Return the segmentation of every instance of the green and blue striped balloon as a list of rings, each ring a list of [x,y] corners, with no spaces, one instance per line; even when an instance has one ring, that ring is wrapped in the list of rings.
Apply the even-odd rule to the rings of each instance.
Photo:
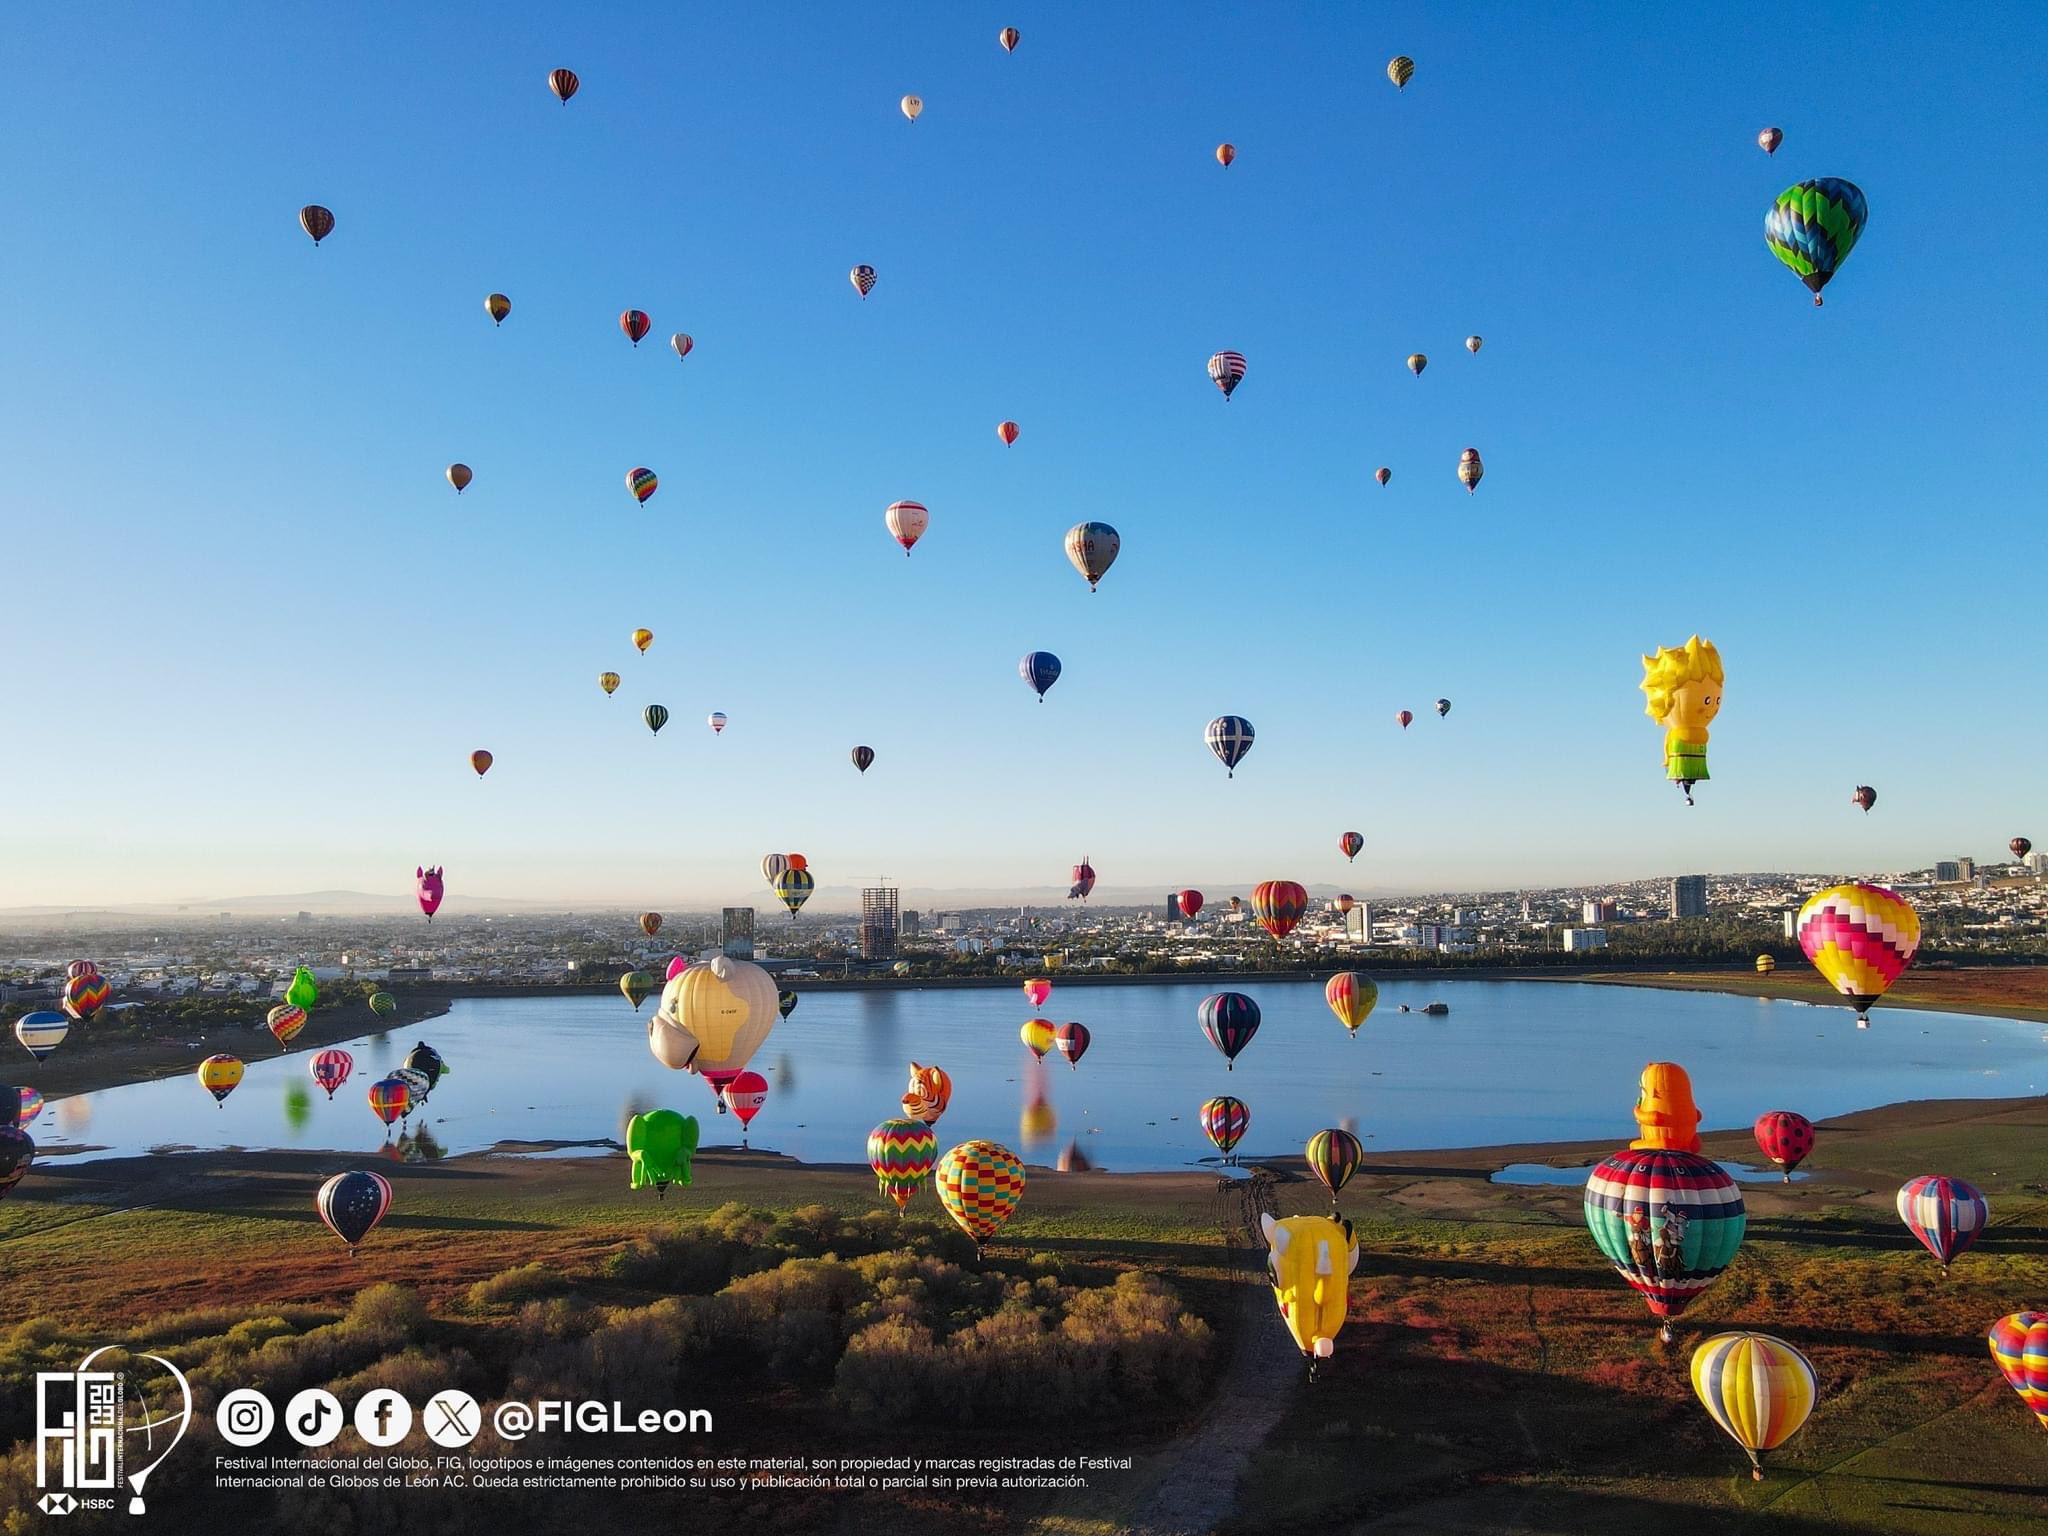
[[[1821,292],[1856,245],[1867,219],[1867,202],[1857,185],[1835,177],[1798,182],[1779,195],[1765,222],[1767,247],[1812,291],[1816,307],[1823,303]]]

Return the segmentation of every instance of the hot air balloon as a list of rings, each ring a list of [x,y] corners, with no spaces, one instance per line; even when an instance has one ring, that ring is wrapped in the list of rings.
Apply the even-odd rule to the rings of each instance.
[[[1775,972],[1775,958],[1771,955],[1767,953],[1757,955],[1755,962],[1755,968],[1758,974],[1767,975]]]
[[[936,1179],[940,1201],[953,1220],[975,1241],[978,1259],[985,1244],[1003,1228],[1021,1201],[1027,1181],[1023,1165],[1014,1153],[994,1142],[975,1139],[950,1149],[937,1164]]]
[[[635,467],[627,472],[625,479],[631,493],[639,504],[644,505],[658,489],[658,475],[652,470],[645,467]]]
[[[1817,1377],[1811,1362],[1792,1345],[1770,1335],[1748,1332],[1724,1332],[1706,1339],[1692,1355],[1690,1374],[1695,1393],[1714,1419],[1749,1455],[1754,1480],[1763,1481],[1759,1453],[1775,1449],[1803,1426],[1818,1399]]]
[[[1665,1149],[1699,1154],[1702,1150],[1698,1127],[1703,1117],[1695,1104],[1689,1074],[1677,1062],[1649,1062],[1641,1072],[1638,1099],[1632,1111],[1638,1127],[1638,1136],[1629,1144],[1634,1150]]]
[[[318,204],[303,206],[299,213],[299,223],[317,247],[333,231],[336,221],[332,211]]]
[[[70,980],[83,976],[94,976],[100,974],[97,964],[90,960],[80,959],[68,963],[66,969],[66,979]]]
[[[1199,914],[1204,904],[1204,896],[1201,891],[1190,888],[1178,891],[1179,909],[1184,920],[1192,920]]]
[[[580,81],[573,71],[566,69],[554,69],[548,75],[549,88],[564,105],[579,89]]]
[[[950,1102],[951,1078],[943,1069],[935,1066],[924,1066],[912,1061],[910,1065],[909,1085],[901,1100],[905,1115],[926,1125],[936,1124]]]
[[[61,1008],[74,1022],[85,1023],[90,1021],[104,1006],[111,996],[111,984],[102,976],[96,973],[89,976],[70,977],[65,983],[61,995]]]
[[[1476,354],[1480,351],[1483,345],[1483,338],[1475,333],[1467,337],[1464,344],[1469,353]]]
[[[24,1015],[15,1022],[15,1033],[17,1039],[38,1062],[46,1057],[61,1044],[68,1034],[71,1023],[64,1013],[53,1010],[36,1010]]]
[[[354,1063],[351,1054],[344,1050],[329,1048],[321,1051],[311,1058],[309,1066],[310,1074],[317,1085],[324,1089],[330,1102],[337,1088],[343,1086],[352,1072]]]
[[[1332,905],[1340,915],[1345,915],[1355,908],[1357,904],[1354,897],[1347,893],[1340,893],[1333,901]]]
[[[504,318],[510,313],[512,306],[510,299],[505,294],[493,292],[488,295],[483,305],[495,324],[501,325]]]
[[[1413,717],[1412,712],[1406,709],[1398,711],[1395,718],[1402,729],[1407,729],[1412,722]]]
[[[479,778],[486,774],[494,762],[494,757],[488,750],[478,749],[470,754],[470,764]]]
[[[1408,356],[1406,363],[1412,374],[1419,377],[1427,366],[1428,360],[1425,354],[1417,353]]]
[[[885,510],[885,525],[890,533],[903,548],[907,557],[913,547],[927,530],[930,521],[928,509],[919,502],[903,500],[891,503]]]
[[[347,1245],[352,1258],[358,1246],[384,1217],[392,1202],[392,1188],[381,1174],[360,1170],[352,1170],[329,1178],[316,1193],[315,1205],[322,1220]]]
[[[224,1103],[225,1099],[241,1081],[244,1074],[244,1065],[238,1058],[227,1054],[214,1054],[202,1061],[197,1070],[199,1083],[216,1099],[217,1104]]]
[[[790,867],[788,857],[780,853],[772,853],[763,857],[761,868],[764,880],[769,886],[773,887],[781,874]]]
[[[415,878],[417,902],[425,918],[430,922],[444,900],[445,894],[444,868],[438,866],[430,869],[423,866],[416,866]]]
[[[723,1100],[743,1126],[743,1148],[747,1143],[747,1129],[764,1104],[769,1092],[769,1086],[765,1078],[751,1070],[743,1070],[732,1076],[723,1089]]]
[[[598,681],[603,692],[608,696],[612,695],[618,688],[621,680],[619,674],[607,671],[600,674]]]
[[[1462,452],[1457,469],[1457,477],[1471,495],[1484,475],[1484,465],[1477,448],[1466,447]]]
[[[1118,556],[1120,549],[1120,537],[1115,529],[1106,523],[1090,521],[1075,525],[1065,536],[1065,550],[1070,561],[1089,583],[1092,592]]]
[[[1326,1003],[1353,1038],[1374,1009],[1378,995],[1376,983],[1362,973],[1347,971],[1332,976],[1325,988]]]
[[[1387,485],[1391,478],[1391,469],[1382,466],[1375,471],[1375,480],[1383,487]]]
[[[629,309],[621,313],[619,320],[620,327],[636,349],[639,342],[651,329],[651,319],[645,312],[635,309]]]
[[[1219,164],[1227,168],[1236,159],[1236,151],[1233,144],[1226,142],[1218,145],[1215,156]]]
[[[1037,977],[1028,979],[1022,983],[1022,989],[1030,1005],[1035,1009],[1042,1007],[1053,989],[1053,984],[1049,978]]]
[[[1893,892],[1875,884],[1851,883],[1827,888],[1809,899],[1799,911],[1794,927],[1803,952],[1827,981],[1856,1007],[1858,1028],[1868,1027],[1868,1010],[1908,967],[1920,941],[1920,923],[1913,908]]]
[[[1877,801],[1877,794],[1873,787],[1865,785],[1859,785],[1852,793],[1852,803],[1858,805],[1867,814]]]
[[[1060,658],[1050,652],[1034,651],[1024,656],[1019,663],[1020,676],[1036,691],[1041,703],[1046,692],[1058,679],[1061,672]]]
[[[1930,1175],[1914,1178],[1901,1187],[1895,1199],[1899,1217],[1921,1244],[1936,1258],[1943,1276],[1947,1276],[1952,1262],[1975,1243],[1990,1220],[1987,1200],[1977,1189],[1962,1180]]]
[[[923,110],[923,103],[921,98],[913,94],[907,94],[901,98],[899,105],[900,109],[907,120],[914,122]]]
[[[651,938],[659,932],[664,920],[661,913],[650,911],[639,915],[638,922],[644,934]]]
[[[1243,905],[1243,898],[1235,895],[1229,898],[1230,909],[1233,914],[1241,912]]]
[[[1767,155],[1773,155],[1782,142],[1783,136],[1782,130],[1774,126],[1763,129],[1757,136],[1757,142]]]
[[[1345,1322],[1348,1300],[1348,1280],[1359,1260],[1359,1243],[1349,1223],[1332,1217],[1300,1215],[1280,1220],[1262,1211],[1259,1224],[1269,1246],[1268,1264],[1275,1298],[1283,1320],[1307,1363],[1312,1381],[1322,1361],[1333,1356],[1335,1338]]]
[[[2029,838],[2022,836],[2018,836],[2011,839],[2008,846],[2016,861],[2024,862],[2034,847]]]
[[[668,709],[661,704],[649,704],[643,710],[643,720],[652,734],[658,734],[670,717]]]
[[[877,279],[876,269],[869,265],[862,264],[854,266],[849,275],[861,298],[865,299],[876,285]]]
[[[1088,1048],[1092,1038],[1091,1033],[1085,1026],[1077,1022],[1065,1022],[1056,1026],[1053,1032],[1055,1047],[1071,1066],[1076,1066]]]
[[[380,1017],[390,1017],[397,1012],[397,1001],[391,993],[381,990],[371,994],[368,1000],[368,1006],[374,1014]]]
[[[1086,855],[1083,860],[1071,868],[1070,875],[1070,888],[1067,899],[1086,899],[1096,884],[1096,874]]]
[[[1355,831],[1346,831],[1340,836],[1339,847],[1349,861],[1355,861],[1356,856],[1363,849],[1364,840],[1361,834]]]
[[[1791,1183],[1791,1173],[1811,1152],[1815,1143],[1815,1130],[1811,1121],[1796,1112],[1773,1110],[1760,1115],[1754,1124],[1753,1133],[1759,1148],[1770,1162],[1781,1169],[1784,1183]]]
[[[658,1011],[649,1024],[649,1046],[656,1059],[669,1068],[702,1075],[717,1094],[745,1068],[779,1020],[778,992],[769,974],[758,965],[719,954],[707,963],[692,965],[666,982]],[[722,1114],[726,1105],[720,1100],[717,1107]],[[787,871],[784,880],[801,872]]]
[[[288,1003],[282,1003],[269,1010],[265,1025],[282,1046],[288,1048],[290,1043],[305,1027],[309,1015],[304,1008]]]
[[[393,1074],[375,1081],[369,1088],[367,1098],[373,1113],[388,1127],[409,1113],[412,1097],[410,1087],[403,1078]]]
[[[1246,360],[1241,353],[1225,350],[1212,355],[1207,364],[1209,376],[1228,401],[1247,372]]]
[[[32,1138],[17,1125],[0,1126],[0,1199],[4,1197],[22,1181],[32,1164],[35,1154],[35,1145]]]
[[[1227,1095],[1209,1098],[1200,1106],[1198,1117],[1202,1130],[1229,1162],[1234,1162],[1234,1150],[1249,1126],[1249,1109],[1241,1100]]]
[[[1413,75],[1415,67],[1413,59],[1405,56],[1398,56],[1389,62],[1387,69],[1388,78],[1400,89],[1405,89],[1405,85]]]
[[[1812,291],[1816,308],[1823,304],[1822,291],[1856,245],[1868,217],[1865,196],[1855,184],[1835,177],[1798,182],[1780,194],[1765,221],[1767,247]]]
[[[1227,777],[1234,778],[1234,768],[1250,750],[1254,742],[1255,732],[1250,722],[1242,717],[1227,715],[1213,719],[1205,728],[1205,739],[1210,749],[1227,768]]]
[[[815,880],[808,870],[793,867],[784,871],[775,881],[775,893],[787,908],[793,921],[815,888]]]
[[[890,1118],[876,1125],[867,1138],[867,1157],[881,1193],[903,1210],[930,1179],[938,1157],[936,1136],[929,1125],[914,1119]]]
[[[1336,1209],[1336,1196],[1351,1179],[1362,1160],[1364,1149],[1356,1136],[1341,1128],[1329,1128],[1314,1133],[1305,1146],[1305,1157],[1310,1169],[1331,1193],[1333,1213]]]
[[[619,981],[619,988],[636,1012],[644,1000],[660,983],[650,971],[636,969],[623,974]]]
[[[850,750],[850,761],[863,776],[875,759],[875,754],[871,746],[859,745]]]
[[[451,485],[460,495],[473,480],[473,471],[464,463],[456,462],[449,465],[444,472],[446,478]]]
[[[1659,1336],[1671,1342],[1670,1322],[1729,1264],[1740,1245],[1747,1214],[1735,1183],[1717,1164],[1698,1155],[1668,1148],[1630,1149],[1612,1154],[1595,1167],[1586,1185],[1585,1216],[1596,1243],[1625,1281],[1642,1295],[1652,1314],[1663,1320]]]
[[[1222,992],[1206,997],[1198,1007],[1198,1018],[1205,1035],[1226,1058],[1228,1070],[1234,1070],[1234,1059],[1249,1043],[1259,1028],[1261,1016],[1257,1003],[1248,995],[1232,992]]]
[[[785,989],[778,992],[778,1012],[782,1018],[787,1019],[797,1006],[801,996],[795,990]]]
[[[694,1116],[684,1116],[671,1109],[658,1109],[631,1116],[626,1127],[626,1146],[631,1160],[630,1189],[652,1188],[662,1200],[670,1184],[691,1185],[693,1160],[700,1137],[700,1125]]]
[[[1015,421],[1005,420],[1000,422],[996,430],[998,437],[1006,446],[1013,445],[1019,436],[1020,428]]]
[[[1677,784],[1691,806],[1693,784],[1709,779],[1706,751],[1710,726],[1722,705],[1725,682],[1724,669],[1716,648],[1696,634],[1682,647],[1661,647],[1652,655],[1642,657],[1644,676],[1639,686],[1646,695],[1646,714],[1665,728],[1664,761],[1667,779]]]
[[[16,1123],[22,1127],[26,1127],[38,1117],[45,1105],[44,1096],[32,1086],[21,1086],[19,1090],[19,1109]]]
[[[722,711],[713,711],[707,718],[707,723],[715,734],[721,734],[726,725],[729,717]]]
[[[1306,910],[1307,894],[1303,887],[1293,881],[1269,880],[1260,883],[1252,893],[1253,916],[1277,943],[1295,928]]]
[[[431,1090],[431,1084],[426,1073],[410,1066],[401,1066],[390,1073],[390,1077],[404,1085],[409,1094],[408,1109],[423,1106]]]
[[[670,345],[680,362],[694,349],[694,339],[687,333],[678,332],[671,335]]]
[[[1021,38],[1017,29],[1013,27],[1005,27],[998,33],[998,41],[1006,52],[1013,52]]]
[[[1440,698],[1435,701],[1434,709],[1441,719],[1447,716],[1451,708],[1451,701],[1446,698]]]
[[[1054,1027],[1049,1020],[1034,1018],[1020,1026],[1020,1039],[1035,1057],[1042,1059],[1053,1046],[1055,1036]]]
[[[1989,1344],[1994,1360],[2003,1376],[2037,1417],[2044,1428],[2048,1428],[2048,1312],[2017,1312],[2000,1319],[1989,1332]]]
[[[632,633],[630,638],[637,650],[643,655],[647,652],[654,640],[653,632],[645,628],[636,628]]]

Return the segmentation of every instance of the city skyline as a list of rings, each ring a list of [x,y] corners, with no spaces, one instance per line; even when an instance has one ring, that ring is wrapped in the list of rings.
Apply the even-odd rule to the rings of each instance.
[[[2044,754],[2013,554],[2039,542],[2021,487],[2039,482],[2048,394],[2022,345],[2048,312],[2029,265],[2048,215],[2025,200],[2043,16],[1894,14],[1851,29],[1754,5],[1618,25],[1547,15],[1305,12],[1263,20],[1251,51],[1222,11],[1046,9],[1014,56],[917,5],[768,49],[744,15],[609,19],[510,7],[487,50],[458,18],[257,13],[216,37],[153,14],[86,41],[53,14],[18,21],[19,89],[0,110],[19,155],[0,344],[33,364],[0,383],[16,531],[11,702],[48,734],[8,753],[0,907],[206,901],[203,891],[403,890],[416,863],[447,865],[451,899],[771,905],[753,870],[769,849],[804,850],[823,888],[1054,889],[1084,853],[1114,891],[1287,878],[1369,894],[1648,879],[1680,869],[1908,869],[2040,831],[2035,765]],[[1636,657],[1699,632],[1720,646],[1729,681],[1695,809],[1664,781]],[[1819,174],[1854,178],[1870,197],[1870,227],[1820,312],[1763,247],[1762,215],[1785,184]],[[1120,527],[1124,553],[1093,596],[1059,552],[1064,529],[1089,517]],[[1202,744],[1206,721],[1233,713],[1258,729],[1233,781]],[[881,524],[896,498],[928,503],[932,529],[906,561]],[[1332,34],[1418,60],[1401,93]],[[1202,370],[1219,347],[1244,352],[1250,371],[1227,405]],[[1066,664],[1042,705],[1015,673],[1034,648]],[[338,228],[315,250],[294,220],[303,203],[331,205]],[[1488,475],[1469,498],[1453,474],[1461,447],[1481,446]],[[1995,228],[1964,241],[1952,210],[1996,208]],[[584,76],[567,107],[541,81],[559,62]],[[629,305],[655,321],[636,351],[615,324]],[[662,476],[645,508],[622,481],[639,464]],[[458,459],[477,477],[459,499],[440,476]],[[880,273],[866,301],[845,280],[855,261]],[[675,712],[659,738],[638,723],[647,702]],[[1857,88],[1821,91],[1812,57]]]

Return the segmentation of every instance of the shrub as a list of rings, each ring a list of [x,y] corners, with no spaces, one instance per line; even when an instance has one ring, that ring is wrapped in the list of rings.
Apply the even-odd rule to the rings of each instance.
[[[467,1302],[473,1308],[482,1309],[534,1300],[558,1294],[568,1289],[571,1281],[558,1271],[539,1261],[507,1270],[473,1284],[467,1292]]]

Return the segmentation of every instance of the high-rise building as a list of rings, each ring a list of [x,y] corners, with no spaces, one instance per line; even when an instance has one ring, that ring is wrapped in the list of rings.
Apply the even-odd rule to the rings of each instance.
[[[1562,929],[1562,945],[1566,952],[1583,952],[1598,949],[1604,949],[1607,945],[1607,936],[1604,930],[1596,927],[1583,927]]]
[[[1705,875],[1685,875],[1672,878],[1670,889],[1670,915],[1674,918],[1701,917],[1707,915],[1707,881]]]
[[[1588,928],[1600,927],[1618,917],[1618,901],[1612,897],[1586,900],[1582,906],[1582,924]]]
[[[892,887],[863,888],[860,945],[862,958],[866,960],[889,960],[896,956],[899,933],[899,890]]]
[[[1973,858],[1964,856],[1957,859],[1958,873],[1959,880],[1967,882],[1975,879],[1976,867]]]
[[[1934,866],[1934,879],[1936,883],[1956,883],[1962,878],[1960,862],[1955,860],[1937,860]]]
[[[1798,910],[1787,910],[1782,916],[1782,927],[1783,937],[1789,940],[1797,939]]]
[[[1166,896],[1166,920],[1170,923],[1178,922],[1183,920],[1178,892],[1169,892]]]
[[[905,939],[913,939],[920,936],[921,924],[921,913],[915,909],[909,909],[902,912],[901,934]]]
[[[1533,921],[1533,907],[1531,898],[1524,894],[1520,899],[1520,914],[1522,921],[1527,922]]]
[[[2036,851],[2029,853],[2024,860],[2025,866],[2036,875],[2048,874],[2048,852]]]
[[[1430,951],[1440,950],[1445,940],[1445,924],[1419,924],[1417,928],[1417,943],[1419,948]]]
[[[1349,941],[1366,945],[1372,944],[1372,910],[1369,903],[1359,903],[1344,915],[1346,936]]]
[[[1463,928],[1471,926],[1475,920],[1475,911],[1471,908],[1460,906],[1453,908],[1452,924],[1454,927]]]
[[[721,951],[727,958],[752,961],[754,954],[754,909],[750,907],[722,909]]]

